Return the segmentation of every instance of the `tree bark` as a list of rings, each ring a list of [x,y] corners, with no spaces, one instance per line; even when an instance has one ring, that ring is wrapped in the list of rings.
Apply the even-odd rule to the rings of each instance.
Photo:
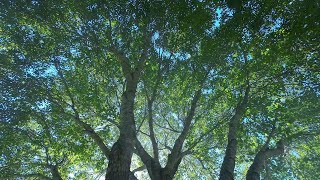
[[[106,176],[106,180],[129,180],[131,172],[130,170],[131,160],[133,154],[136,137],[136,127],[134,117],[134,103],[137,89],[137,85],[146,63],[149,47],[151,43],[152,32],[149,37],[148,32],[144,32],[145,38],[144,40],[146,41],[143,48],[143,52],[140,57],[134,68],[130,67],[132,66],[129,59],[113,45],[110,50],[117,56],[122,68],[122,71],[126,81],[125,90],[122,95],[121,99],[120,116],[120,123],[119,127],[120,133],[119,139],[116,142],[111,149],[109,157],[109,161]]]
[[[120,120],[121,120],[119,128],[120,130],[120,134],[119,138],[112,148],[110,153],[109,160],[107,171],[106,179],[111,180],[125,180],[129,179],[130,173],[131,158],[133,153],[136,134],[136,131],[134,117],[134,102],[137,85],[137,81],[132,76],[133,80],[127,81],[127,87],[126,91],[122,95],[120,111]]]
[[[283,140],[279,140],[281,141],[278,141],[277,146],[275,149],[270,149],[266,146],[265,146],[262,148],[260,150],[256,155],[246,175],[246,180],[260,180],[260,174],[261,172],[264,168],[265,161],[269,158],[275,156],[280,155],[284,153],[284,144]]]
[[[220,176],[219,179],[222,180],[233,180],[234,178],[234,174],[235,162],[237,147],[237,132],[240,121],[246,109],[246,105],[248,101],[250,88],[248,84],[247,86],[243,100],[239,102],[239,103],[236,108],[234,116],[230,119],[229,126],[228,139],[228,143],[226,149],[225,155],[220,172]]]
[[[157,144],[155,135],[153,127],[153,100],[148,100],[148,117],[149,119],[148,123],[149,125],[150,139],[152,143],[153,152],[154,158],[155,160],[159,161],[159,155],[158,144]]]
[[[51,171],[53,178],[53,180],[63,180],[58,170],[58,166],[56,164],[55,166],[51,166]]]
[[[159,162],[155,158],[151,156],[147,153],[138,139],[136,139],[136,143],[135,145],[137,152],[137,153],[146,167],[149,175],[152,180],[156,180],[161,179],[161,170],[162,168]]]

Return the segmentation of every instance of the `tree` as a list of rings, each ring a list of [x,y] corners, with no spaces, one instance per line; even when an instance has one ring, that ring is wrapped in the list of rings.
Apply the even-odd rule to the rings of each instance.
[[[291,1],[280,2],[252,0],[233,3],[202,1],[164,1],[144,2],[140,1],[102,2],[98,1],[76,2],[35,1],[27,2],[13,1],[1,2],[0,26],[1,88],[1,132],[0,137],[2,141],[0,166],[1,178],[25,178],[62,179],[71,178],[94,179],[106,174],[106,179],[139,179],[143,174],[152,179],[193,179],[197,178],[226,179],[242,178],[257,179],[261,177],[281,177],[281,173],[270,172],[287,172],[286,168],[293,172],[300,166],[313,169],[300,161],[312,152],[317,152],[318,148],[310,149],[315,143],[308,138],[319,136],[319,99],[318,44],[319,30],[316,7],[320,5],[315,2],[306,3]],[[315,158],[310,163],[319,163]],[[295,165],[289,167],[289,160]],[[302,175],[299,171],[293,177]],[[278,163],[287,164],[280,167]]]

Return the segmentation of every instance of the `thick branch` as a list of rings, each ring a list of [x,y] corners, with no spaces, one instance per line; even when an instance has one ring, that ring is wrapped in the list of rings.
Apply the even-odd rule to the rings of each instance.
[[[190,127],[193,117],[194,117],[197,103],[201,96],[202,87],[201,89],[200,87],[196,92],[192,100],[191,104],[190,109],[187,116],[184,121],[184,127],[178,138],[176,140],[171,152],[168,157],[168,161],[166,167],[168,169],[173,169],[177,166],[175,165],[181,161],[180,155],[182,148],[184,142],[190,129]],[[201,84],[201,87],[203,86],[204,80],[203,81]]]
[[[111,52],[116,56],[119,61],[120,62],[124,77],[129,78],[129,77],[131,70],[130,62],[128,58],[121,52],[114,46],[116,45],[113,45],[110,49]]]
[[[268,158],[280,155],[284,153],[284,140],[282,139],[277,142],[277,147],[273,149],[268,149],[270,148],[263,146],[260,150],[256,155],[247,173],[246,178],[248,180],[260,180],[260,174],[264,167],[265,162]]]
[[[152,143],[153,151],[153,153],[155,160],[159,161],[159,151],[158,146],[155,135],[153,127],[153,111],[152,107],[153,101],[149,100],[148,101],[148,117],[149,121],[148,122],[150,134],[150,139]]]
[[[156,82],[152,90],[152,93],[150,99],[149,97],[147,101],[148,109],[148,117],[149,121],[148,122],[150,135],[150,139],[152,143],[154,159],[158,162],[159,162],[159,150],[155,135],[154,131],[154,127],[153,125],[154,121],[153,116],[153,104],[155,100],[158,89],[161,79],[161,63],[159,63],[159,65],[157,77]]]
[[[138,154],[142,161],[145,165],[148,165],[149,162],[153,160],[153,159],[145,150],[141,143],[137,138],[136,141],[135,146]]]
[[[245,112],[247,104],[249,97],[250,86],[249,85],[249,81],[247,81],[247,85],[243,99],[238,104],[235,110],[235,114],[232,117],[229,122],[228,143],[226,149],[225,155],[220,172],[220,176],[219,179],[222,180],[233,180],[234,178],[234,174],[235,162],[237,146],[237,131],[239,124],[240,121]]]
[[[139,172],[137,171],[142,171],[146,169],[146,166],[144,165],[142,166],[141,166],[133,170],[132,173]]]
[[[161,170],[161,166],[159,162],[160,161],[157,161],[147,153],[138,139],[136,139],[135,148],[136,146],[137,153],[146,167],[148,171],[150,177],[154,177],[158,172],[154,172],[155,169]]]
[[[262,166],[266,163],[263,163],[270,158],[276,156],[278,156],[284,153],[284,149],[285,145],[294,139],[298,138],[302,136],[318,135],[320,133],[318,132],[299,131],[299,132],[293,134],[282,139],[277,142],[277,146],[273,149],[269,149],[268,146],[270,140],[267,140],[266,144],[262,147],[256,155],[253,162],[250,167],[247,173],[246,178],[248,180],[259,180],[261,171],[266,167]],[[273,129],[268,138],[272,136],[274,130]]]
[[[55,66],[58,72],[59,77],[62,79],[63,83],[66,88],[67,94],[69,97],[71,101],[71,107],[74,112],[75,113],[74,118],[78,125],[82,127],[85,131],[96,143],[102,151],[106,157],[109,157],[110,151],[108,147],[105,144],[102,139],[93,129],[90,125],[84,122],[80,119],[80,116],[78,111],[75,105],[75,103],[74,99],[67,82],[60,69],[57,63],[55,63]]]
[[[51,165],[50,168],[53,178],[53,180],[63,180],[59,172],[58,167],[57,165]]]

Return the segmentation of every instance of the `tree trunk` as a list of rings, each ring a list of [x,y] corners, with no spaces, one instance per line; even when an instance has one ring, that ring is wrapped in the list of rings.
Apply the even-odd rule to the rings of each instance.
[[[178,170],[178,167],[180,163],[177,163],[177,164],[174,169],[160,168],[151,168],[152,174],[153,175],[149,177],[153,180],[171,180],[173,179],[175,175],[177,170]]]
[[[174,166],[169,166],[173,168],[169,168],[167,165],[165,168],[162,168],[159,162],[154,158],[149,155],[142,146],[138,139],[137,141],[136,139],[136,148],[138,153],[140,157],[147,169],[149,175],[152,180],[172,180],[175,174],[182,159],[182,157],[178,158]]]
[[[246,105],[248,101],[249,97],[249,96],[250,87],[248,83],[243,100],[239,102],[236,108],[235,113],[230,120],[229,125],[228,139],[228,143],[226,149],[225,155],[220,172],[220,175],[219,180],[233,180],[234,178],[234,174],[235,162],[237,147],[237,131],[240,121],[246,110]]]
[[[109,159],[109,165],[107,171],[106,179],[109,180],[116,180],[121,179],[125,180],[129,179],[130,173],[130,167],[132,154],[133,150],[131,143],[123,137],[120,137],[116,143],[112,147]]]
[[[182,160],[182,157],[179,157],[175,164],[172,168],[168,169],[169,168],[165,167],[162,173],[163,180],[171,180],[173,179],[175,175]]]
[[[269,158],[275,156],[280,155],[284,153],[284,140],[281,140],[277,142],[277,147],[273,149],[270,149],[266,147],[263,147],[256,155],[253,162],[250,167],[246,175],[246,179],[249,180],[260,180],[260,174],[261,172],[264,168],[265,161]]]
[[[53,178],[53,180],[63,180],[58,170],[58,168],[55,164],[55,166],[51,166],[51,171]]]
[[[263,169],[265,159],[266,155],[266,150],[260,150],[256,155],[253,162],[250,167],[246,175],[246,179],[249,180],[260,180],[260,173]]]
[[[229,125],[228,142],[226,149],[225,155],[221,169],[220,174],[220,180],[233,180],[234,178],[234,174],[235,162],[237,147],[237,141],[236,136],[238,123],[237,122],[233,122],[231,121]]]
[[[130,170],[131,160],[133,153],[136,135],[136,131],[134,117],[134,102],[137,85],[137,81],[133,79],[132,81],[127,81],[127,87],[126,91],[122,94],[120,113],[120,127],[119,125],[120,134],[119,138],[112,148],[110,153],[109,160],[106,177],[107,180],[128,180],[130,176]]]
[[[220,172],[220,176],[219,179],[222,180],[233,180],[234,178],[234,174],[235,162],[237,147],[237,131],[239,124],[239,122],[241,118],[244,113],[245,109],[244,105],[241,105],[237,107],[235,114],[231,119],[229,125],[228,139],[228,143],[226,149],[225,155]]]
[[[161,180],[163,179],[162,176],[163,167],[162,169],[159,163],[159,165],[155,164],[157,162],[152,163],[154,164],[149,164],[152,166],[147,168],[151,179],[154,180]]]

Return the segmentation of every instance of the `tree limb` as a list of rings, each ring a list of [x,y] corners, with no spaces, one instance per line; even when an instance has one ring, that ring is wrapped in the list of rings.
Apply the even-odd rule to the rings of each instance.
[[[59,67],[58,63],[55,63],[55,66],[57,70],[58,74],[61,79],[62,80],[67,92],[67,94],[69,97],[71,101],[71,107],[75,114],[73,116],[78,125],[80,125],[85,131],[96,143],[102,151],[105,156],[108,157],[109,157],[110,151],[108,147],[105,144],[102,139],[94,130],[90,125],[84,122],[80,119],[80,116],[75,104],[75,102],[71,92],[70,91],[68,84]]]
[[[141,166],[133,170],[132,169],[132,173],[139,172],[137,171],[142,171],[146,169],[146,166],[144,165],[142,166]]]
[[[181,161],[181,152],[183,144],[185,140],[190,129],[190,127],[193,117],[194,117],[197,104],[201,96],[202,88],[207,77],[208,73],[207,73],[200,83],[200,86],[198,90],[196,91],[194,96],[191,102],[191,105],[187,115],[184,121],[184,126],[182,131],[179,136],[176,140],[172,149],[171,153],[169,154],[167,164],[165,168],[170,169],[175,169],[176,165]]]
[[[229,122],[228,141],[227,145],[223,162],[221,167],[219,180],[226,180],[233,179],[234,174],[235,162],[237,147],[237,131],[240,121],[246,110],[247,105],[249,98],[250,87],[249,83],[249,79],[247,79],[246,84],[246,88],[243,99],[238,103],[235,109],[235,113],[231,118]]]

